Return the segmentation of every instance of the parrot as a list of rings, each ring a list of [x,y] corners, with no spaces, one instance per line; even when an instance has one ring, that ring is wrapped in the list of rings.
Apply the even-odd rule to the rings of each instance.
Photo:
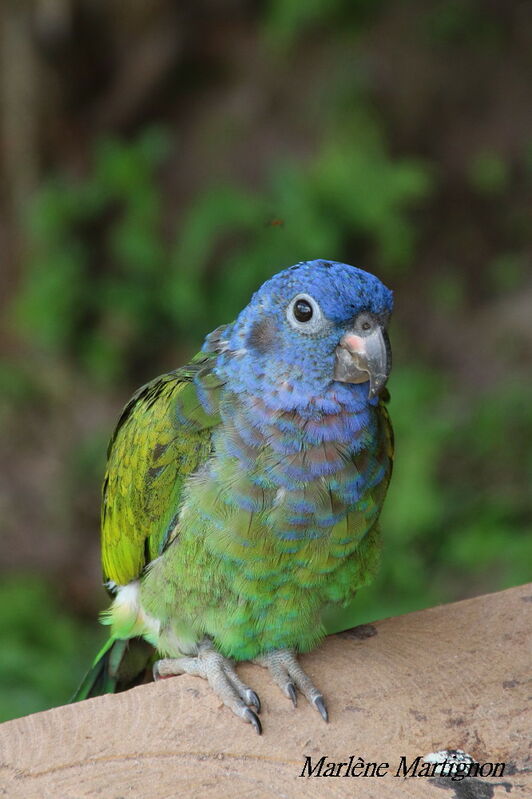
[[[74,699],[126,688],[149,661],[155,680],[185,673],[205,678],[222,703],[261,734],[260,698],[237,674],[237,663],[248,660],[267,668],[273,680],[295,707],[299,693],[328,721],[327,699],[299,664],[298,655],[314,649],[326,635],[324,616],[328,608],[347,605],[377,571],[381,546],[379,518],[391,476],[394,447],[386,384],[391,368],[391,350],[387,331],[393,307],[393,293],[373,274],[341,262],[316,259],[298,263],[275,274],[258,289],[236,319],[208,334],[199,353],[186,365],[157,378],[138,389],[124,408],[110,442],[102,493],[101,542],[103,577],[113,602],[101,616],[111,633]]]

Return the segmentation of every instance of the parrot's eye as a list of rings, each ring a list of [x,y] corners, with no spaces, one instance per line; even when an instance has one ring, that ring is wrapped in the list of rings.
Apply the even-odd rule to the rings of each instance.
[[[294,303],[293,309],[294,317],[300,322],[304,323],[310,321],[313,315],[313,309],[311,305],[308,301],[303,299],[299,299],[298,301]]]
[[[289,304],[286,311],[286,317],[291,326],[298,331],[307,334],[316,334],[321,332],[328,324],[317,302],[309,294],[298,294]]]

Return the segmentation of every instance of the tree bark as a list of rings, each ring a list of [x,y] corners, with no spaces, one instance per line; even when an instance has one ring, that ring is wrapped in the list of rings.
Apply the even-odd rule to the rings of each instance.
[[[86,797],[162,799],[180,797],[216,798],[221,797],[335,797],[469,799],[523,798],[532,794],[532,782],[523,770],[530,737],[530,712],[526,710],[526,676],[529,670],[532,584],[359,627],[331,637],[315,652],[302,658],[303,665],[327,697],[330,714],[328,726],[301,698],[296,710],[271,682],[265,669],[243,663],[239,673],[261,696],[264,733],[261,737],[218,703],[203,680],[186,675],[16,720],[0,725],[0,795],[15,799],[81,799]],[[503,774],[453,781],[448,778],[396,775],[404,756],[408,767],[420,756],[460,748],[481,764],[505,763]],[[388,771],[379,776],[343,777],[320,776],[300,777],[309,756],[313,768],[324,754],[326,763],[357,762],[389,763]]]

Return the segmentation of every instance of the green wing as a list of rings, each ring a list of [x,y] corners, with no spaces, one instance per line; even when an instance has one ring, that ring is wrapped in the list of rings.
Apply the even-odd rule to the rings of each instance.
[[[124,585],[139,576],[146,564],[161,554],[171,538],[177,521],[184,482],[208,457],[211,451],[211,429],[220,422],[216,409],[216,394],[221,382],[210,371],[213,361],[212,354],[199,353],[189,365],[155,379],[138,390],[125,407],[110,443],[102,500],[102,565],[105,580]],[[212,412],[207,412],[199,398],[198,390],[212,407]]]

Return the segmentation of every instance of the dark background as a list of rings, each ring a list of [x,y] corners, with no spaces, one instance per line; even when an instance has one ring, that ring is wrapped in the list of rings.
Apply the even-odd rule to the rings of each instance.
[[[186,361],[212,328],[231,319],[265,278],[298,260],[321,257],[342,260],[375,272],[395,291],[396,309],[392,330],[395,364],[390,386],[397,443],[396,470],[383,516],[386,545],[382,572],[373,587],[361,593],[350,624],[506,587],[530,578],[532,442],[531,364],[532,346],[531,194],[532,180],[532,15],[529,2],[513,0],[179,0],[5,0],[0,9],[0,304],[0,453],[1,457],[0,718],[16,716],[66,701],[105,634],[95,617],[106,602],[99,571],[99,498],[107,441],[123,404],[139,384]]]

